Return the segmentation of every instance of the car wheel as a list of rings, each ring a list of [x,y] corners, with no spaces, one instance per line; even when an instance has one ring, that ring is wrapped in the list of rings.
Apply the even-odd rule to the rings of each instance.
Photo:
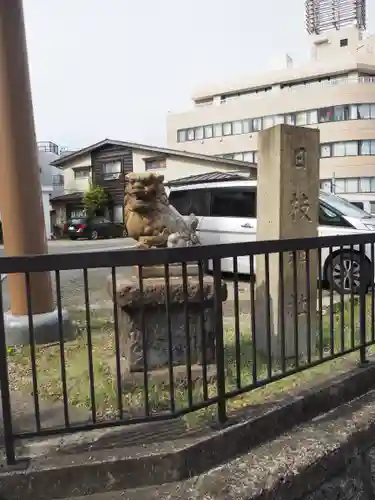
[[[71,238],[69,239],[73,241],[77,240],[77,237],[73,236],[68,237]]]
[[[367,285],[370,285],[370,276],[371,268],[370,264],[366,258],[361,262],[361,256],[357,253],[343,252],[337,254],[328,260],[326,270],[326,274],[327,280],[333,290],[341,294],[348,294],[350,293],[359,294],[360,290],[360,279],[361,275],[367,276]]]
[[[128,237],[128,233],[126,229],[123,229],[122,236],[123,238],[127,238]]]
[[[98,231],[96,230],[92,230],[91,234],[90,235],[90,239],[93,240],[97,240],[99,236],[98,233]]]

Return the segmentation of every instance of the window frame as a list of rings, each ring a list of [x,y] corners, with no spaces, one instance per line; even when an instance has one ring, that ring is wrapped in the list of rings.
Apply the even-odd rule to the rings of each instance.
[[[77,180],[82,179],[86,179],[90,178],[91,171],[91,167],[87,166],[82,166],[84,167],[78,167],[73,169],[74,171],[74,179]],[[81,173],[83,172],[87,172],[87,175],[77,175],[77,173]]]

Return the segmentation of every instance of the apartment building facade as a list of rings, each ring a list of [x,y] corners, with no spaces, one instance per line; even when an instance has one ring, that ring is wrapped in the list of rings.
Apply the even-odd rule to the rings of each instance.
[[[352,201],[363,201],[367,209],[375,212],[375,36],[364,36],[362,29],[355,25],[311,35],[311,57],[306,65],[295,67],[289,57],[284,69],[226,84],[217,84],[198,90],[193,96],[193,108],[185,112],[169,114],[167,120],[167,135],[168,147],[182,149],[193,152],[258,163],[261,169],[261,160],[258,156],[258,132],[276,124],[283,123],[320,129],[320,172],[321,184],[324,189],[331,189]]]

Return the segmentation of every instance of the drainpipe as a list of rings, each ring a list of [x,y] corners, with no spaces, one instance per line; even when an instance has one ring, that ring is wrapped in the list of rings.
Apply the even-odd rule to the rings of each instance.
[[[5,255],[10,256],[44,254],[48,252],[43,211],[39,168],[37,158],[36,139],[32,104],[22,0],[0,0],[0,182],[0,209],[2,216]],[[43,272],[30,274],[30,287],[35,339],[37,343],[43,343],[51,337],[58,338],[58,315],[54,308],[50,272]],[[21,274],[9,274],[8,279],[11,309],[5,316],[5,324],[8,344],[29,343],[29,333],[28,308],[25,276]]]

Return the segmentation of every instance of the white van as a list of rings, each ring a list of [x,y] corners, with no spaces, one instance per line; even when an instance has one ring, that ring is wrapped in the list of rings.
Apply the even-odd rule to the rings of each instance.
[[[199,224],[197,229],[201,244],[220,244],[252,241],[256,241],[256,204],[257,180],[239,180],[187,184],[169,185],[169,201],[182,215],[187,216],[193,212],[198,218]],[[375,232],[375,217],[336,195],[321,191],[320,196],[319,223],[319,236],[327,236],[371,232]],[[328,249],[322,249],[322,279],[326,283],[332,274],[333,280],[332,287],[341,293],[347,293],[351,291],[358,294],[359,288],[360,262],[359,254],[348,250],[335,249],[330,256]],[[238,257],[238,273],[243,274],[250,274],[250,264],[248,256]],[[370,245],[366,245],[366,267],[364,273],[369,276],[369,285],[371,270],[371,250]],[[233,272],[233,258],[222,259],[222,272]]]

